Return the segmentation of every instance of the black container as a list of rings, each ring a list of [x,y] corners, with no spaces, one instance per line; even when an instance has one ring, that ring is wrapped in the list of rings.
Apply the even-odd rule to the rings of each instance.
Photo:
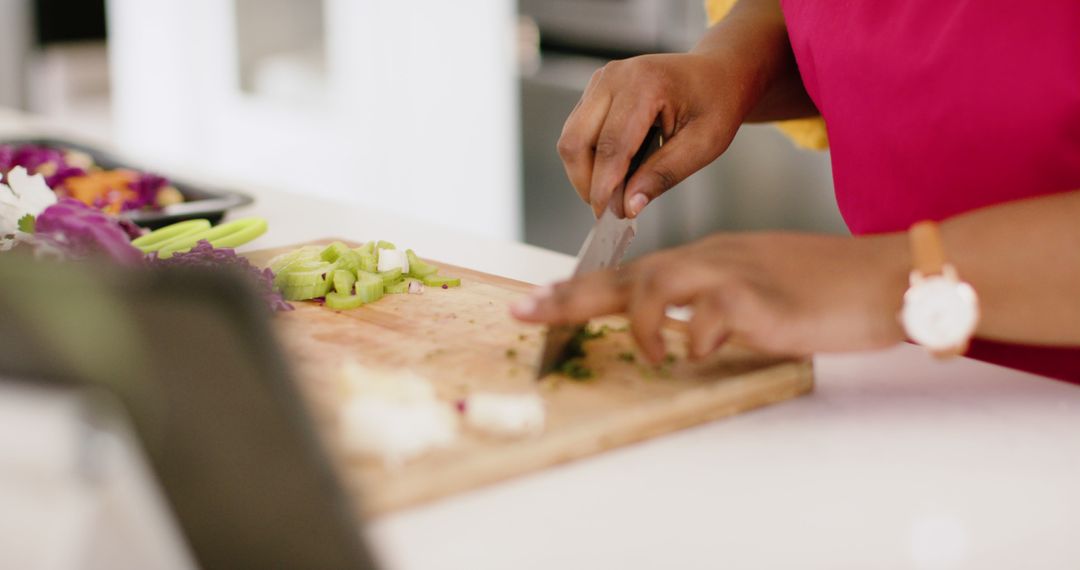
[[[90,156],[96,165],[104,169],[115,169],[119,168],[142,172],[149,172],[166,177],[172,186],[178,190],[184,198],[184,202],[154,210],[134,210],[120,213],[120,215],[143,227],[154,229],[180,221],[191,219],[207,219],[213,224],[219,223],[228,210],[250,204],[254,201],[251,196],[239,192],[214,188],[210,188],[189,184],[180,179],[153,169],[149,169],[118,159],[114,156],[97,148],[78,143],[56,138],[27,138],[0,140],[1,145],[35,145],[82,152]]]

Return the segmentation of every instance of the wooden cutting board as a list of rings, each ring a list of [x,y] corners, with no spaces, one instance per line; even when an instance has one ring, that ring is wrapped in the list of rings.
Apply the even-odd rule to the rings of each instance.
[[[533,377],[542,338],[542,328],[517,322],[508,313],[508,304],[533,287],[526,283],[436,262],[442,274],[461,277],[462,287],[445,290],[429,288],[423,295],[392,295],[355,310],[338,313],[312,302],[295,303],[296,310],[276,315],[275,329],[299,376],[301,388],[343,472],[343,477],[363,513],[372,515],[400,509],[624,445],[807,393],[814,386],[810,360],[781,360],[728,346],[704,363],[687,362],[681,327],[673,321],[665,333],[674,362],[657,368],[645,365],[639,356],[629,363],[628,351],[637,352],[621,317],[597,321],[617,329],[586,344],[588,366],[597,373],[590,381],[574,381],[553,375],[538,384]],[[463,429],[458,442],[392,469],[375,460],[349,456],[339,446],[337,411],[346,398],[339,368],[349,359],[370,367],[407,368],[431,380],[440,397],[451,403],[474,391],[516,392],[537,391],[545,401],[548,422],[543,435],[524,439],[497,439]],[[263,267],[272,256],[294,247],[250,253],[252,262]]]

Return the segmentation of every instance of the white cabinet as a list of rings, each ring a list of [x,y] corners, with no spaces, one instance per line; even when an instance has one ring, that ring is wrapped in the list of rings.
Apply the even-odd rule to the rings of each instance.
[[[520,233],[519,146],[514,51],[514,3],[510,0],[417,1],[371,0],[109,0],[109,37],[116,138],[123,151],[175,166],[193,165],[229,178],[308,195],[339,198],[498,238],[518,238]]]

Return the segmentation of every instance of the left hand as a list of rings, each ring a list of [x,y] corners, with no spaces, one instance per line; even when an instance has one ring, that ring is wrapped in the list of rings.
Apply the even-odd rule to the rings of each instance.
[[[593,317],[624,312],[629,316],[632,333],[647,358],[658,364],[666,354],[661,332],[667,306],[689,305],[694,311],[689,324],[689,352],[694,359],[710,354],[728,339],[748,347],[776,354],[805,355],[822,351],[843,351],[882,348],[905,339],[897,319],[910,265],[906,236],[898,234],[859,238],[787,233],[748,233],[740,234],[717,234],[688,245],[652,254],[616,270],[604,270],[540,289],[511,306],[512,314],[523,321],[554,324],[584,322]]]

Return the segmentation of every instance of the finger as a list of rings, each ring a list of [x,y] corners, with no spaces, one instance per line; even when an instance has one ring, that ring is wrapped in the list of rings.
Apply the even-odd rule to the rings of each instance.
[[[593,150],[611,103],[610,93],[604,88],[600,86],[603,69],[599,69],[594,75],[578,103],[565,122],[557,146],[558,152],[570,182],[584,202],[589,203],[589,193],[593,170],[594,154]]]
[[[729,334],[726,321],[715,293],[700,295],[693,303],[693,316],[688,325],[688,333],[691,359],[701,359],[714,351],[725,342]]]
[[[665,357],[666,349],[661,332],[668,305],[682,305],[691,302],[704,283],[702,274],[694,270],[672,271],[673,263],[654,263],[639,270],[634,285],[627,312],[631,322],[631,332],[645,356],[656,365]]]
[[[519,320],[552,324],[568,324],[585,322],[594,317],[625,311],[629,290],[628,281],[624,279],[613,270],[604,270],[581,276],[569,281],[538,289],[528,296],[517,301],[511,307],[511,313]]]
[[[706,129],[692,123],[666,141],[662,147],[645,161],[628,181],[624,194],[624,207],[629,217],[636,217],[650,203],[662,194],[698,170],[715,160],[720,154]],[[594,181],[597,176],[594,170]]]
[[[597,217],[602,213],[614,191],[624,183],[630,163],[658,115],[657,103],[651,99],[632,94],[615,98],[600,130],[595,143],[594,156],[590,186],[590,202]]]

